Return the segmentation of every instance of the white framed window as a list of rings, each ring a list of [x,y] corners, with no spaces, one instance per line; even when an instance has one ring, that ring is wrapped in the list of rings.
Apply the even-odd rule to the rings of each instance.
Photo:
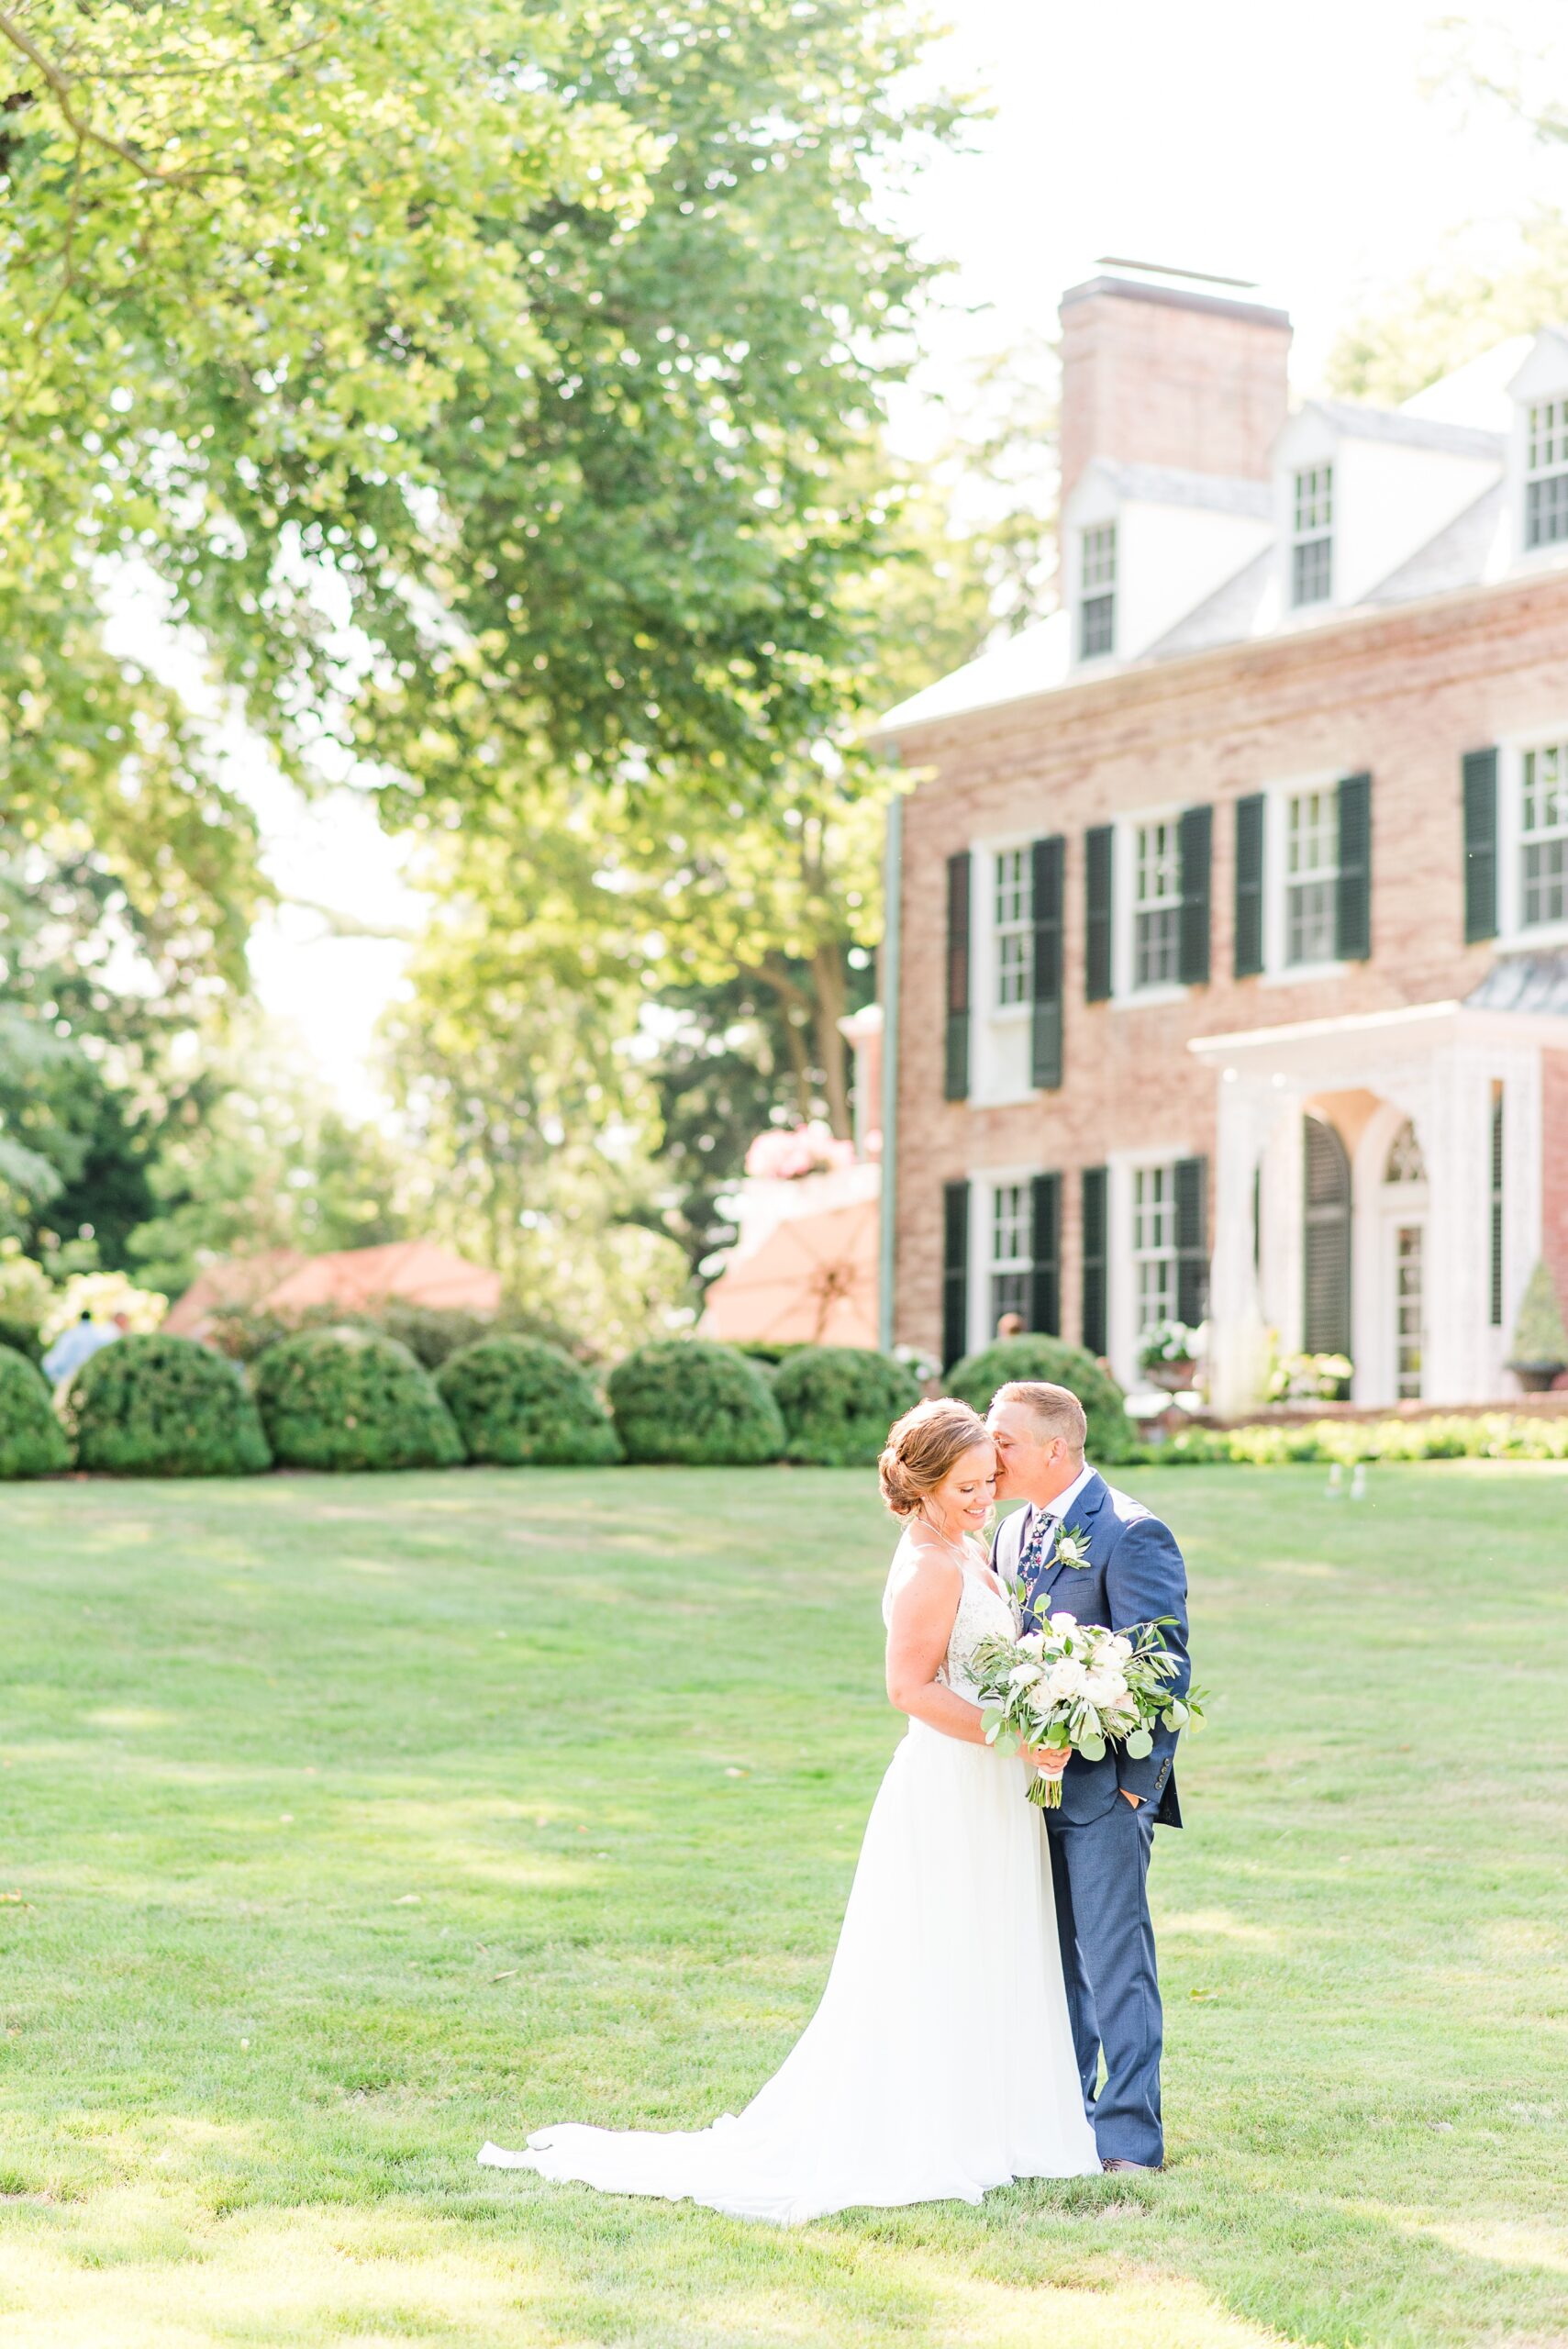
[[[1087,659],[1111,653],[1114,649],[1118,552],[1116,522],[1094,525],[1081,531],[1080,548],[1079,658]]]
[[[1032,856],[1028,847],[1014,847],[996,853],[994,863],[995,1003],[999,1010],[1029,1004],[1032,985]]]
[[[1298,469],[1294,475],[1292,495],[1291,603],[1296,608],[1329,600],[1332,590],[1333,469],[1331,462]]]
[[[1417,1222],[1397,1227],[1395,1235],[1395,1319],[1396,1391],[1398,1400],[1419,1399],[1423,1390],[1424,1326],[1424,1225]]]
[[[1336,905],[1339,856],[1338,791],[1332,783],[1291,792],[1284,800],[1284,855],[1282,961],[1287,968],[1332,962],[1336,947]]]
[[[1017,1312],[1028,1319],[1031,1265],[1032,1191],[1029,1180],[1007,1180],[991,1186],[986,1291],[990,1319],[981,1343],[994,1336],[1002,1315]]]
[[[1568,540],[1568,395],[1530,405],[1528,413],[1526,441],[1526,488],[1525,542],[1528,550]]]
[[[1568,922],[1568,741],[1527,748],[1522,756],[1519,850],[1519,924],[1526,930]]]
[[[1134,1277],[1135,1338],[1140,1339],[1160,1322],[1175,1319],[1177,1297],[1175,1169],[1173,1163],[1133,1167],[1131,1174],[1132,1241],[1131,1252]]]
[[[1136,989],[1177,984],[1180,969],[1181,880],[1178,824],[1173,818],[1137,825],[1132,831],[1132,985]]]

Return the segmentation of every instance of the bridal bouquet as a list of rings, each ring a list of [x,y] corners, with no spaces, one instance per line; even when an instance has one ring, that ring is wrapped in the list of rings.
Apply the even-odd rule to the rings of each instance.
[[[1179,1659],[1164,1646],[1161,1621],[1140,1625],[1125,1633],[1080,1621],[1065,1611],[1051,1615],[1047,1627],[1013,1638],[993,1637],[980,1643],[966,1669],[984,1702],[983,1717],[986,1743],[1074,1750],[1092,1761],[1103,1758],[1108,1741],[1121,1741],[1129,1756],[1141,1759],[1152,1751],[1152,1729],[1159,1723],[1173,1729],[1201,1726],[1203,1706],[1195,1694],[1176,1698],[1167,1685],[1179,1670]],[[1028,1799],[1043,1809],[1061,1807],[1061,1778],[1036,1774]]]

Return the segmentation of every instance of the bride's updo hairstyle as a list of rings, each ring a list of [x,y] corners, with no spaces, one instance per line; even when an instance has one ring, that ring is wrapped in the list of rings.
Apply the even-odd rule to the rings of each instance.
[[[922,1497],[940,1486],[964,1452],[990,1439],[985,1423],[969,1405],[951,1397],[923,1400],[895,1422],[878,1463],[880,1488],[888,1508],[897,1517],[906,1518],[915,1512]]]

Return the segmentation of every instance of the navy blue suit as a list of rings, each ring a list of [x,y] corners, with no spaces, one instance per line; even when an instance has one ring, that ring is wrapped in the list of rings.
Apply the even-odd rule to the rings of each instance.
[[[1064,1979],[1085,2102],[1101,2155],[1157,2166],[1163,2159],[1159,2088],[1162,2022],[1146,1876],[1155,1824],[1182,1825],[1173,1767],[1178,1732],[1159,1728],[1151,1755],[1135,1761],[1117,1743],[1096,1763],[1074,1753],[1063,1774],[1062,1808],[1046,1811]],[[1086,1537],[1087,1567],[1051,1566],[1054,1537],[1046,1543],[1046,1563],[1029,1582],[1030,1620],[1040,1620],[1058,1610],[1118,1630],[1169,1617],[1162,1637],[1180,1663],[1171,1693],[1184,1694],[1191,1682],[1186,1643],[1186,1578],[1181,1553],[1167,1526],[1095,1473],[1067,1509],[1067,1526]],[[1015,1579],[1030,1510],[1008,1518],[996,1536],[994,1562],[1005,1581]],[[1107,2073],[1103,2089],[1096,2087],[1102,2050]],[[1123,1798],[1123,1789],[1140,1798],[1136,1808]]]

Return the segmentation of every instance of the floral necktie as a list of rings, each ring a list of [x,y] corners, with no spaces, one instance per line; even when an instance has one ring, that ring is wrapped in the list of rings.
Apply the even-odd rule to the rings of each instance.
[[[1019,1577],[1028,1585],[1032,1586],[1042,1566],[1045,1553],[1057,1520],[1050,1512],[1031,1510],[1029,1521],[1021,1542],[1018,1566]]]

